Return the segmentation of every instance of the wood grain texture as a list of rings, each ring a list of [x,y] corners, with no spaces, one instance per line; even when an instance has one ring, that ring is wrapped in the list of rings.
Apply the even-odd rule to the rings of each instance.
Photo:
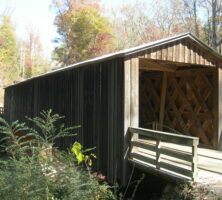
[[[124,71],[122,58],[117,60],[108,61],[97,64],[86,66],[82,68],[73,69],[43,77],[7,89],[5,97],[6,101],[5,108],[7,109],[6,116],[7,120],[12,121],[17,120],[22,121],[26,121],[25,116],[33,117],[38,116],[40,111],[51,109],[56,113],[66,117],[64,121],[67,126],[81,125],[81,128],[76,129],[77,137],[71,137],[60,139],[56,141],[56,146],[65,150],[77,140],[83,144],[84,148],[95,147],[94,153],[98,156],[94,165],[95,169],[105,174],[109,182],[114,183],[117,179],[121,179],[122,162],[123,156],[121,152],[123,152],[123,107],[123,75]]]
[[[122,181],[123,179],[123,185],[126,185],[129,177],[128,176],[130,170],[127,161],[128,163],[129,144],[129,140],[128,127],[133,126],[138,126],[139,124],[139,61],[138,54],[136,57],[134,54],[134,57],[126,57],[124,61],[124,149],[123,153],[124,157],[123,162],[123,170],[122,174],[123,176]],[[137,140],[138,136],[137,134],[132,134],[134,135],[130,135],[131,139],[135,141]],[[136,148],[134,148],[135,153],[136,152]]]

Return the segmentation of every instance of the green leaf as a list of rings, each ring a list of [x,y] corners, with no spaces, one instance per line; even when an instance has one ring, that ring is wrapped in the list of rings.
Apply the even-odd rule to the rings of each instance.
[[[78,153],[76,156],[76,158],[78,162],[78,164],[79,164],[84,161],[85,158],[83,154],[82,153]]]

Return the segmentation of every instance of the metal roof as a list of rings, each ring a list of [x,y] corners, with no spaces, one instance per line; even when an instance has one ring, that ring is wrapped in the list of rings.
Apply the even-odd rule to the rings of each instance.
[[[69,70],[70,69],[77,68],[89,65],[116,58],[124,57],[132,54],[146,50],[155,47],[179,40],[186,38],[188,38],[194,41],[203,48],[211,53],[216,57],[222,60],[222,56],[217,52],[210,47],[199,39],[187,31],[186,33],[179,34],[175,36],[166,38],[152,42],[135,47],[123,50],[113,53],[98,57],[84,61],[73,64],[54,70],[38,76],[33,77],[17,83],[10,85],[5,88],[10,87],[16,85],[35,79],[46,76],[63,71]]]

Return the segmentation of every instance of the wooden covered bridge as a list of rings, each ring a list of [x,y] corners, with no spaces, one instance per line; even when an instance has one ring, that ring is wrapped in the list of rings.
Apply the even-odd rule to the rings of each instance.
[[[97,161],[97,169],[105,174],[109,182],[119,181],[124,185],[129,174],[129,161],[138,167],[155,173],[166,174],[172,177],[180,177],[193,179],[197,178],[198,158],[197,146],[216,150],[222,150],[222,137],[221,133],[222,127],[222,57],[198,39],[189,33],[179,35],[101,57],[74,64],[10,86],[5,89],[5,115],[8,120],[25,120],[25,116],[34,117],[42,110],[51,109],[55,112],[65,116],[67,125],[81,125],[78,134],[78,139],[86,147],[96,147]],[[74,142],[75,138],[59,140],[58,144],[61,148],[65,148]]]

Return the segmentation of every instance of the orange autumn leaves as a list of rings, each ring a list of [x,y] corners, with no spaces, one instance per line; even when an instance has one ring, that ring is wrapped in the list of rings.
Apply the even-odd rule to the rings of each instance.
[[[66,65],[70,64],[90,58],[96,57],[113,51],[113,42],[114,42],[108,18],[101,15],[101,11],[98,4],[87,3],[87,1],[69,1],[69,4],[62,4],[62,7],[60,2],[60,7],[57,7],[58,11],[57,16],[55,21],[55,25],[57,26],[60,37],[55,40],[59,45],[54,51],[54,58],[59,62]]]

